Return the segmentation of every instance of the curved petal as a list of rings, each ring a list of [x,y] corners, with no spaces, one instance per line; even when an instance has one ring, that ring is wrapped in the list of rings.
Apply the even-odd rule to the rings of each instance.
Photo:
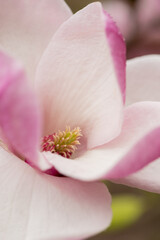
[[[14,153],[18,154],[27,159],[31,161],[36,161],[38,157],[37,152],[39,146],[40,132],[40,115],[36,99],[34,95],[29,87],[23,70],[20,65],[19,65],[7,56],[0,52],[0,126],[1,134],[3,138],[8,144],[10,148]]]
[[[44,50],[48,44],[51,38],[59,26],[67,19],[72,15],[72,13],[63,0],[16,0],[12,1],[8,0],[0,0],[0,44],[3,48],[6,51],[15,58],[23,62],[23,63],[26,68],[30,78],[33,80],[36,67],[39,60]]]
[[[148,191],[158,193],[160,193],[160,158],[149,164],[139,171],[133,174],[132,174],[126,178],[116,180],[116,183],[123,184],[133,187],[139,188]]]
[[[0,190],[1,194],[0,203],[0,224],[1,228],[0,235],[0,239],[50,239],[55,240],[84,239],[105,229],[110,223],[112,215],[110,206],[111,202],[110,194],[102,183],[85,183],[63,177],[59,178],[40,173],[35,170],[25,163],[21,161],[16,157],[0,149]]]
[[[101,178],[110,179],[116,179],[124,177],[139,170],[149,163],[154,160],[160,156],[160,102],[143,102],[141,103],[134,104],[126,109],[124,115],[124,122],[121,134],[116,139],[109,143],[103,146],[93,150],[87,152],[81,156],[73,160],[64,158],[58,155],[47,152],[43,152],[43,154],[50,164],[52,164],[61,174],[69,176],[74,178],[88,181],[97,179]]]
[[[110,16],[110,15],[105,12],[106,22],[106,32],[107,38],[114,63],[116,73],[119,83],[121,91],[123,97],[123,101],[125,102],[126,86],[126,48],[124,42],[124,40],[116,25]]]
[[[106,18],[100,3],[93,3],[80,11],[63,24],[59,29],[55,35],[42,58],[38,68],[36,85],[42,102],[45,118],[45,130],[44,135],[55,132],[59,130],[64,130],[67,124],[72,128],[79,126],[82,130],[83,135],[86,139],[88,148],[92,148],[98,145],[104,144],[118,135],[120,131],[122,119],[122,98],[117,78],[117,74],[112,56],[110,44],[111,38],[107,37],[105,32],[106,24]],[[112,30],[113,22],[108,18],[107,26],[111,25],[110,34],[114,34],[113,41],[116,39],[115,29]]]
[[[127,105],[140,101],[160,101],[160,66],[160,55],[150,55],[146,56],[140,57],[134,59],[127,62],[127,87],[126,94],[127,92],[126,99],[126,103]]]

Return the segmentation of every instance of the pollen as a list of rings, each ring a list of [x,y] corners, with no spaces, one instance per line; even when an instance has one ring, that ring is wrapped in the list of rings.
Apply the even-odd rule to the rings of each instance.
[[[49,151],[52,153],[56,153],[64,157],[69,158],[70,158],[72,154],[76,151],[78,145],[80,145],[80,144],[79,140],[82,135],[81,133],[81,129],[79,127],[75,128],[72,130],[70,130],[70,127],[66,127],[65,131],[59,131],[58,133],[54,133],[51,135],[44,136],[42,140],[41,147],[41,151]]]

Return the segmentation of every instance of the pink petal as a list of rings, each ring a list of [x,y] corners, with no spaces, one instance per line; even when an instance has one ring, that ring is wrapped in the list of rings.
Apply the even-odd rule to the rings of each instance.
[[[92,148],[105,143],[117,136],[120,132],[122,119],[122,109],[123,107],[121,94],[117,78],[115,66],[114,62],[112,58],[111,50],[108,38],[105,31],[106,25],[106,21],[103,10],[100,3],[93,3],[77,13],[62,25],[55,35],[42,58],[38,69],[36,81],[38,91],[42,102],[45,118],[45,130],[44,134],[50,134],[59,130],[64,130],[67,124],[72,128],[80,126],[88,148]],[[110,19],[108,25],[112,23]],[[115,33],[113,28],[113,35]]]
[[[16,63],[10,58],[0,52],[0,122],[1,134],[6,142],[7,142],[10,148],[14,153],[19,154],[23,157],[33,161],[37,161],[37,150],[39,146],[40,132],[40,116],[39,111],[35,97],[30,88],[28,87],[26,78],[21,66]]]
[[[112,217],[110,203],[111,205],[111,200],[110,195],[106,187],[101,183],[85,183],[70,179],[61,177],[61,178],[54,177],[38,172],[25,163],[19,160],[17,157],[6,152],[2,149],[0,149],[0,190],[1,194],[0,203],[0,224],[1,228],[0,235],[0,239],[46,239],[59,240],[84,239],[105,229],[110,223]]]
[[[0,0],[0,44],[3,48],[6,51],[15,58],[23,62],[26,68],[31,80],[33,80],[36,67],[43,52],[46,47],[57,29],[65,20],[69,18],[72,14],[70,10],[63,0],[16,0],[12,1],[8,0]]]
[[[122,160],[107,174],[107,178],[117,178],[126,176],[139,170],[149,163],[156,159],[156,158],[160,157],[160,140],[159,142],[160,134],[160,102],[142,102],[133,105],[127,108],[125,114],[124,125],[124,129],[121,130],[124,132],[123,138],[121,138],[121,144],[123,144],[123,141],[127,143],[129,150],[124,156],[124,152]]]
[[[160,101],[160,56],[158,55],[147,55],[149,56],[139,57],[134,59],[127,62],[127,91],[126,102],[128,105],[138,101]]]
[[[125,101],[125,97],[126,83],[125,79],[126,75],[126,49],[123,38],[116,25],[113,21],[111,17],[105,12],[106,24],[106,32],[107,38],[114,63],[116,73],[117,77],[121,90],[121,91],[123,98],[124,103]]]
[[[148,191],[158,193],[160,193],[160,158],[149,164],[145,167],[139,171],[133,174],[132,174],[126,178],[116,180],[117,183],[124,184],[129,186],[139,188]]]
[[[61,174],[69,176],[78,179],[88,181],[97,179],[101,178],[110,179],[115,179],[124,177],[139,170],[149,163],[154,160],[160,156],[160,102],[143,102],[141,103],[134,104],[126,109],[124,115],[124,122],[123,126],[122,131],[119,137],[111,142],[103,146],[93,150],[88,151],[81,156],[75,159],[67,159],[52,153],[48,152],[43,154],[50,164],[56,168]]]

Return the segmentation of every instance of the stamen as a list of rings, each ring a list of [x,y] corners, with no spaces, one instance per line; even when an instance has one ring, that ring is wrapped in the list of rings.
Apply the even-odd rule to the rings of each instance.
[[[49,151],[52,153],[57,153],[62,156],[68,158],[70,158],[77,148],[76,144],[77,145],[80,145],[79,138],[82,136],[81,131],[80,127],[74,128],[71,132],[70,127],[66,127],[66,130],[61,132],[60,130],[58,133],[54,133],[51,135],[50,135],[43,137],[41,147],[41,151]]]

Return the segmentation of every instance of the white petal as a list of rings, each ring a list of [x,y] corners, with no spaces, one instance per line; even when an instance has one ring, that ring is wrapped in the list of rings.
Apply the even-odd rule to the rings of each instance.
[[[124,96],[125,82],[124,74],[125,70],[125,59],[124,55],[125,49],[123,40],[118,34],[112,19],[105,15],[100,3],[94,3],[89,5],[74,15],[61,26],[55,35],[42,58],[38,68],[36,80],[37,89],[42,102],[42,107],[44,112],[45,120],[44,124],[45,128],[44,135],[51,134],[60,130],[64,130],[67,125],[72,128],[79,127],[82,129],[82,133],[86,141],[87,148],[91,148],[105,143],[117,136],[120,132],[121,128],[123,108],[122,97],[122,92]],[[117,46],[121,49],[116,52]],[[123,90],[121,91],[120,84]]]
[[[11,55],[21,61],[22,61],[26,68],[31,79],[33,79],[35,70],[38,62],[44,50],[48,44],[53,35],[59,26],[67,19],[72,15],[70,10],[63,0],[5,0],[0,0],[0,46]]]
[[[105,229],[110,224],[111,218],[111,207],[110,209],[111,200],[110,196],[105,186],[101,183],[85,183],[70,179],[61,177],[54,177],[36,171],[13,155],[0,148],[0,190],[1,194],[0,203],[0,239],[10,240],[8,239],[20,240],[24,239],[28,240],[35,239],[33,240],[48,239],[57,240],[84,239]]]
[[[160,193],[160,158],[159,158],[145,167],[139,171],[133,174],[132,174],[126,178],[117,180],[116,183],[123,184],[133,187],[139,188],[148,191],[158,193]]]
[[[160,56],[158,55],[150,55],[146,56],[140,57],[127,61],[127,82],[126,99],[126,103],[127,105],[140,101],[160,101]]]

